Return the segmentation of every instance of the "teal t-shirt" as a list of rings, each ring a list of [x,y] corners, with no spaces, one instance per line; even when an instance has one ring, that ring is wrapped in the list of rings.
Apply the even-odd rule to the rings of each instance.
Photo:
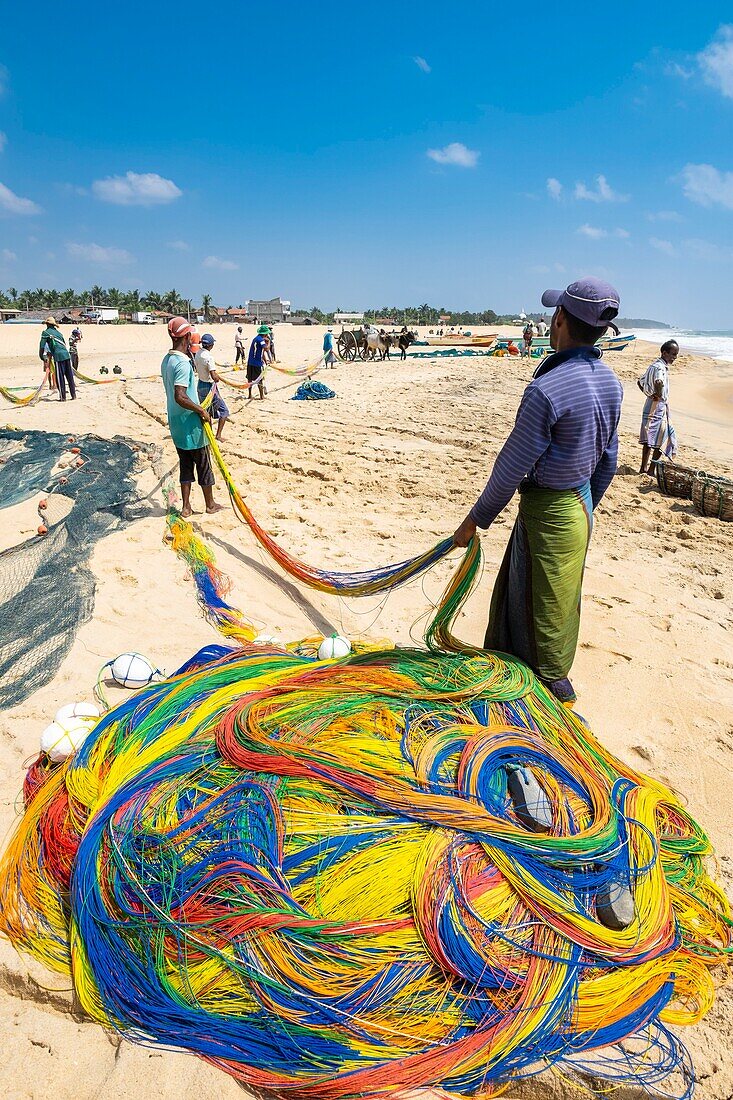
[[[53,357],[55,362],[58,363],[70,360],[71,356],[67,348],[62,334],[57,328],[46,326],[42,332],[39,349],[39,355],[42,360],[49,354]]]
[[[191,359],[181,352],[171,351],[164,357],[161,367],[161,374],[166,393],[169,428],[174,444],[182,450],[194,450],[205,446],[205,438],[202,421],[198,414],[183,408],[175,401],[175,386],[185,386],[188,397],[198,405],[197,378]]]

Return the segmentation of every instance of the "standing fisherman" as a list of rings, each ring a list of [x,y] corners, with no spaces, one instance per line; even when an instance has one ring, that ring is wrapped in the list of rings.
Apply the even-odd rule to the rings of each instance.
[[[660,357],[653,362],[638,380],[638,385],[647,398],[643,409],[640,433],[640,441],[642,445],[642,455],[640,473],[654,472],[663,451],[667,459],[675,456],[677,450],[676,435],[669,418],[669,368],[675,361],[679,353],[679,346],[675,340],[668,340],[660,347]],[[649,466],[650,451],[652,453],[651,472]]]
[[[198,402],[196,374],[188,353],[193,326],[184,318],[179,316],[171,319],[167,327],[173,345],[162,361],[161,374],[166,394],[169,430],[179,457],[180,480],[182,500],[182,516],[189,517],[192,513],[190,502],[191,490],[195,473],[203,492],[207,513],[212,514],[222,510],[222,506],[215,502],[213,492],[215,481],[209,450],[202,423],[211,423],[211,416]]]
[[[68,383],[71,399],[75,401],[76,395],[75,382],[71,362],[71,355],[67,347],[63,336],[57,327],[55,319],[50,315],[46,320],[46,326],[41,335],[39,350],[39,356],[44,363],[50,358],[54,364],[61,402],[66,400],[66,383]]]
[[[519,489],[519,513],[494,588],[484,646],[515,655],[529,665],[552,694],[563,703],[572,704],[577,697],[568,676],[574,660],[579,630],[583,571],[593,523],[593,513],[616,472],[622,387],[611,368],[604,363],[596,344],[619,313],[619,295],[612,286],[593,277],[572,284],[564,291],[546,290],[541,303],[554,309],[549,336],[554,353],[542,360],[521,400],[514,427],[500,451],[484,491],[454,535],[455,545],[466,547],[478,527],[488,528]]]
[[[69,349],[71,356],[72,368],[74,372],[78,372],[79,362],[78,344],[83,338],[80,328],[74,327],[71,332],[69,340]]]
[[[261,401],[267,393],[264,382],[265,367],[270,360],[270,340],[269,331],[267,325],[261,325],[257,334],[251,343],[247,364],[248,399],[252,400],[252,389],[257,383]]]

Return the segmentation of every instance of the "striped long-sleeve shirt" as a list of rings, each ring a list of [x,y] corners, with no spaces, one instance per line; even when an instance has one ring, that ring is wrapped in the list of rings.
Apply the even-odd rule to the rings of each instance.
[[[486,487],[470,513],[478,527],[487,528],[507,504],[525,477],[536,486],[557,489],[576,488],[589,480],[594,508],[602,498],[616,471],[618,447],[618,430],[623,392],[621,384],[596,347],[581,347],[554,354],[543,361],[523,395],[513,429],[499,453]]]

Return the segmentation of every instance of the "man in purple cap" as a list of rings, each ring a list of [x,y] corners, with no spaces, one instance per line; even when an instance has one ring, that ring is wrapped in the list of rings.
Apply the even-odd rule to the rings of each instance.
[[[565,291],[546,290],[541,304],[554,308],[549,339],[554,353],[540,363],[522,397],[513,430],[502,447],[484,491],[454,535],[455,545],[466,547],[479,527],[487,529],[519,489],[519,513],[494,587],[484,647],[513,654],[528,664],[553,695],[571,706],[577,696],[568,677],[574,658],[578,638],[583,570],[593,522],[593,513],[616,472],[622,386],[595,346],[609,326],[618,332],[613,322],[619,311],[619,295],[612,286],[592,277],[571,284]]]

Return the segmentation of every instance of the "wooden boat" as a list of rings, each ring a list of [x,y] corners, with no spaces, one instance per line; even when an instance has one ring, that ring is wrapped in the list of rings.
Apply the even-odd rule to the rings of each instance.
[[[598,341],[598,345],[602,351],[623,351],[630,343],[636,339],[635,333],[629,335],[624,335],[605,337]]]
[[[432,346],[447,347],[477,347],[490,348],[495,342],[497,338],[497,334],[478,335],[452,335],[448,334],[443,336],[428,336],[426,340],[427,344]]]

